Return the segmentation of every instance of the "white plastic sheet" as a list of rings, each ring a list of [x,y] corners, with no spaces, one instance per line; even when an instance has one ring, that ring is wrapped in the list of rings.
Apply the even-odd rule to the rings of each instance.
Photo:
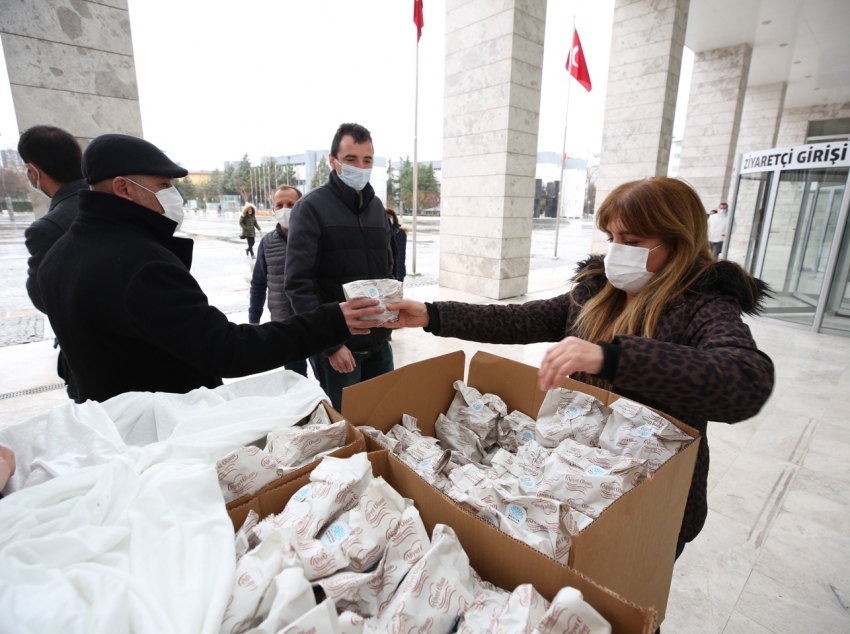
[[[261,438],[274,428],[293,424],[309,414],[325,396],[318,386],[289,372],[280,372],[208,390],[202,388],[185,395],[129,393],[104,402],[60,406],[43,415],[0,431],[0,443],[15,449],[18,467],[0,504],[0,633],[60,632],[64,634],[142,632],[172,633],[217,632],[234,582],[235,556],[233,529],[225,509],[214,466],[216,460],[236,448]]]

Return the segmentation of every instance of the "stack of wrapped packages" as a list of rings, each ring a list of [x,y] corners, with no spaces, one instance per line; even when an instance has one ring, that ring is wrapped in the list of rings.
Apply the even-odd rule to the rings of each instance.
[[[412,501],[401,497],[382,477],[374,477],[367,456],[361,453],[347,459],[325,458],[310,475],[310,482],[292,496],[281,513],[259,520],[253,510],[236,534],[237,571],[235,584],[219,630],[223,633],[272,634],[294,632],[323,632],[345,634],[397,632],[460,632],[469,634],[492,632],[553,633],[579,632],[591,634],[612,632],[609,624],[572,588],[563,588],[550,604],[530,585],[521,585],[510,593],[478,578],[452,528],[437,523],[430,538]]]
[[[256,493],[264,486],[285,476],[345,445],[347,423],[343,420],[333,424],[321,403],[308,417],[300,421],[297,425],[273,429],[267,436],[264,449],[254,445],[238,448],[216,462],[219,483],[226,503],[243,496]]]
[[[663,464],[694,440],[666,419],[638,403],[620,398],[608,407],[591,395],[562,388],[550,390],[543,401],[536,421],[518,410],[508,413],[505,403],[495,394],[483,394],[459,381],[454,384],[456,394],[447,412],[435,422],[436,438],[422,435],[414,418],[407,416],[385,434],[371,427],[358,428],[388,449],[436,488],[506,533],[564,564],[568,563],[572,536],[586,528],[613,502],[652,475]]]

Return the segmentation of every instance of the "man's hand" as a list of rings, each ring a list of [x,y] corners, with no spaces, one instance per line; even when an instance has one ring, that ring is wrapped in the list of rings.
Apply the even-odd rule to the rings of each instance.
[[[8,480],[15,472],[16,466],[14,452],[10,449],[0,445],[0,491],[5,487]]]
[[[384,324],[384,328],[421,327],[427,327],[429,323],[429,316],[425,304],[420,302],[409,299],[404,299],[398,302],[387,304],[387,309],[393,311],[399,311],[398,322],[388,322]]]
[[[330,363],[334,370],[341,373],[350,373],[355,369],[356,363],[352,354],[348,348],[343,344],[329,359]]]
[[[539,372],[539,386],[541,390],[547,391],[561,385],[564,379],[575,372],[585,372],[591,374],[598,374],[602,369],[604,358],[604,352],[602,347],[576,337],[567,337],[547,350]]]
[[[372,299],[358,299],[338,304],[340,305],[348,327],[352,335],[356,335],[369,334],[369,329],[381,326],[379,321],[373,320],[358,321],[361,317],[371,317],[383,313],[384,309],[379,306],[379,301]]]

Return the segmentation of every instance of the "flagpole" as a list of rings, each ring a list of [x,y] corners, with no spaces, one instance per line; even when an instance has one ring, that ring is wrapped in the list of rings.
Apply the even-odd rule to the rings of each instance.
[[[565,195],[564,180],[566,157],[566,144],[568,120],[570,95],[570,90],[572,81],[572,67],[574,64],[573,54],[574,52],[573,48],[575,37],[575,16],[574,14],[572,36],[570,39],[570,46],[568,76],[568,87],[562,152],[561,172],[560,176],[558,204],[556,210],[556,229],[554,253],[554,257],[558,258],[559,233],[561,213],[561,206],[566,204]]]
[[[413,225],[412,238],[413,247],[412,262],[412,268],[414,276],[417,272],[417,224],[418,202],[418,87],[419,55],[419,40],[417,37],[416,50],[415,93],[414,137],[413,164],[412,201],[412,221]]]

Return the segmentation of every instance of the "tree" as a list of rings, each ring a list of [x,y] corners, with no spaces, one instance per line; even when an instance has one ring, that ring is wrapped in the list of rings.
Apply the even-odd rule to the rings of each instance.
[[[185,201],[199,198],[198,197],[198,189],[194,183],[187,178],[180,178],[178,179],[174,179],[173,184]]]
[[[395,201],[396,180],[392,164],[392,159],[388,157],[387,162],[387,178],[386,195],[387,205],[390,206],[394,205]]]
[[[330,167],[325,157],[323,156],[318,163],[316,171],[311,181],[310,188],[313,189],[327,182],[330,176]]]
[[[220,182],[218,194],[221,195],[236,195],[240,193],[236,182],[236,170],[232,164],[226,167],[222,175]]]
[[[248,200],[251,192],[251,164],[247,154],[245,154],[239,164],[235,171],[234,178],[234,185],[237,193],[241,196],[243,200]]]
[[[280,166],[279,165],[280,176],[278,180],[279,185],[285,184],[295,186],[297,185],[298,181],[295,169],[291,164],[285,164]]]
[[[418,165],[418,181],[417,185],[418,193],[417,197],[419,209],[439,207],[440,203],[440,185],[433,168],[433,163]],[[401,191],[401,199],[405,207],[412,207],[413,173],[413,166],[408,157],[403,161],[399,176]]]

